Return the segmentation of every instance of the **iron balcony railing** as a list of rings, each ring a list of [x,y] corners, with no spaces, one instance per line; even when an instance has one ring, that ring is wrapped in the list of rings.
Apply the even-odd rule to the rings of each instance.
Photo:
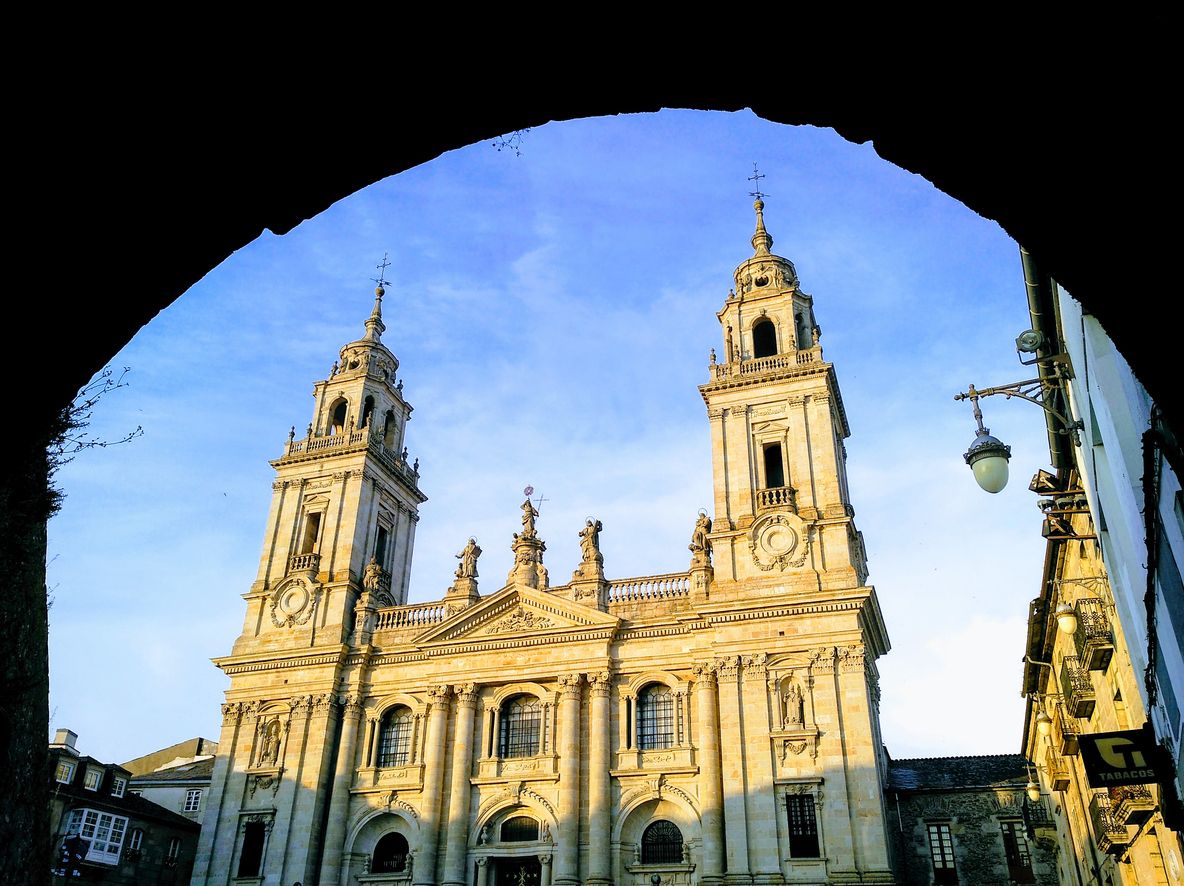
[[[1122,825],[1141,825],[1154,814],[1156,803],[1152,790],[1148,785],[1127,785],[1108,789],[1113,816],[1116,822]]]
[[[1087,719],[1091,717],[1096,704],[1096,699],[1089,671],[1083,668],[1078,656],[1065,656],[1062,661],[1061,672],[1061,688],[1068,714],[1079,719]]]
[[[1076,604],[1077,626],[1074,636],[1074,641],[1077,654],[1084,667],[1090,670],[1106,670],[1113,654],[1113,637],[1110,622],[1102,601],[1094,599],[1079,599]]]
[[[1114,815],[1109,792],[1104,790],[1094,792],[1089,805],[1090,816],[1098,847],[1105,853],[1120,854],[1130,842],[1130,835],[1127,827],[1119,822]]]

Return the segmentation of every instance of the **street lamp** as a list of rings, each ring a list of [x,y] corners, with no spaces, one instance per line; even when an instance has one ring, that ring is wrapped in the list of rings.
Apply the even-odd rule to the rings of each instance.
[[[1029,361],[1020,360],[1023,365],[1041,364],[1042,374],[1036,378],[978,390],[971,384],[966,392],[955,394],[955,401],[971,400],[977,425],[976,437],[964,457],[974,474],[976,481],[983,490],[990,493],[998,493],[1005,487],[1008,479],[1008,460],[1010,456],[1010,447],[991,435],[989,429],[984,426],[982,414],[978,404],[980,398],[1000,394],[1007,398],[1017,397],[1039,406],[1059,421],[1058,432],[1069,436],[1074,445],[1080,445],[1079,430],[1084,427],[1083,422],[1069,418],[1049,404],[1050,394],[1063,392],[1063,383],[1072,377],[1068,356],[1062,353]],[[1017,339],[1017,350],[1021,353],[1033,353],[1043,346],[1044,340],[1041,334],[1028,330]]]
[[[1072,635],[1076,632],[1078,625],[1078,620],[1075,609],[1072,605],[1067,602],[1063,602],[1056,607],[1055,614],[1059,630],[1063,633]]]

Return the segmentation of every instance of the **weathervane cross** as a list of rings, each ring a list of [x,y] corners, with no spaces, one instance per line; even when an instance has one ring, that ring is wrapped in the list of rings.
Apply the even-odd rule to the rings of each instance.
[[[760,189],[760,180],[767,177],[759,172],[757,164],[754,160],[753,167],[753,175],[747,179],[754,182],[755,191],[750,192],[750,196],[752,196],[759,200],[766,196]]]
[[[380,273],[378,278],[372,278],[375,283],[379,286],[385,288],[387,282],[385,279],[385,271],[392,264],[388,260],[388,252],[384,251],[384,256],[382,262],[375,267],[379,269]]]

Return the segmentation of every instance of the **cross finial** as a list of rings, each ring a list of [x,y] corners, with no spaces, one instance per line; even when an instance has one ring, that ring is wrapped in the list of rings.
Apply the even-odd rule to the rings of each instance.
[[[760,190],[760,180],[766,177],[765,174],[760,173],[756,162],[754,160],[753,167],[753,175],[748,177],[748,180],[754,182],[754,190],[748,194],[761,201],[766,194]]]
[[[385,288],[388,281],[385,280],[385,271],[392,264],[388,260],[388,253],[384,251],[384,256],[382,262],[375,266],[379,269],[379,276],[371,279],[381,288]]]

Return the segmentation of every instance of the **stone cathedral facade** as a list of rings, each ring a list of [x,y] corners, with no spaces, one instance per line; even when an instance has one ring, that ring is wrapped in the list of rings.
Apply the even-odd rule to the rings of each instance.
[[[876,660],[890,648],[848,494],[843,440],[849,432],[834,369],[823,357],[811,296],[801,291],[793,263],[772,253],[758,198],[752,256],[741,264],[718,316],[724,340],[701,387],[712,448],[715,512],[695,522],[684,572],[629,578],[610,577],[599,549],[600,525],[546,527],[528,498],[513,536],[514,567],[498,590],[478,574],[479,547],[473,539],[459,557],[455,582],[438,602],[409,604],[406,598],[420,492],[418,463],[409,464],[403,434],[410,412],[394,355],[382,341],[381,285],[363,337],[343,347],[329,379],[316,383],[314,415],[303,440],[291,434],[279,459],[258,577],[247,593],[243,633],[217,665],[231,677],[194,884],[531,886],[892,882],[884,806],[885,759],[879,728]],[[544,531],[578,531],[583,557],[565,584],[552,583],[544,562]]]

